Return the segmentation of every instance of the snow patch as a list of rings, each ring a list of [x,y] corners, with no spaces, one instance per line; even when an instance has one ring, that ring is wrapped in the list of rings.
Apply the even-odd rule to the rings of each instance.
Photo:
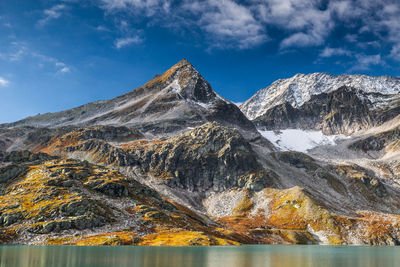
[[[171,91],[179,94],[180,96],[181,90],[181,85],[180,87],[179,82],[176,78],[171,84],[166,87],[166,89],[170,89]]]
[[[285,129],[287,130],[273,131],[265,131],[259,130],[260,134],[271,142],[282,151],[293,151],[306,152],[311,149],[318,146],[325,145],[335,145],[338,140],[349,138],[343,135],[325,135],[320,131],[312,131],[296,129]]]
[[[207,109],[211,108],[212,105],[208,103],[196,102],[194,102],[198,105],[199,105],[204,108]]]

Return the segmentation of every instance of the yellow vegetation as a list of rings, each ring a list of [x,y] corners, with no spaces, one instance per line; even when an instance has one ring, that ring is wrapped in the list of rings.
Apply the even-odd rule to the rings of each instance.
[[[180,230],[171,230],[157,233],[144,236],[139,244],[139,245],[154,246],[198,246],[221,245],[240,245],[240,243],[234,241],[212,236],[208,235],[203,232],[199,232]]]
[[[133,232],[129,232],[125,231],[126,232],[116,232],[100,234],[96,235],[84,236],[70,237],[54,238],[50,238],[46,241],[48,245],[68,245],[89,246],[99,246],[108,245],[112,246],[119,245],[134,245],[138,240],[137,236]]]
[[[251,194],[247,191],[238,204],[233,210],[234,213],[240,214],[245,213],[249,211],[250,211],[253,206],[253,203],[251,198]]]

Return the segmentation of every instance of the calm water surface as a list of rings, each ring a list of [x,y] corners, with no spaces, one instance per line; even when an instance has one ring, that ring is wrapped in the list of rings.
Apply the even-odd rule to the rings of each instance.
[[[74,247],[18,246],[0,246],[0,267],[28,266],[37,267],[56,267],[61,266],[82,267],[95,267],[112,266],[123,267],[127,266],[144,267],[188,267],[192,266],[199,267],[247,267],[270,266],[288,267],[299,266],[322,266],[326,267],[333,266],[361,266],[365,267],[374,266],[400,266],[400,248],[394,247],[352,247],[312,246],[252,246],[230,247],[129,247]]]

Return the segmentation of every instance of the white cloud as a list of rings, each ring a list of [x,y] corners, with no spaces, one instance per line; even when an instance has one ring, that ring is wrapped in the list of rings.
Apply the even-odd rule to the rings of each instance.
[[[122,9],[129,10],[130,12],[139,13],[139,14],[143,12],[148,16],[152,16],[160,12],[160,11],[165,12],[169,12],[170,7],[172,0],[100,0],[103,4],[103,8],[107,9],[108,11],[112,11]]]
[[[219,1],[221,0],[208,0],[203,2],[192,5],[186,5],[185,7],[191,11],[197,13],[200,17],[197,23],[204,31],[212,35],[213,39],[219,42],[213,44],[216,46],[223,46],[227,48],[237,47],[243,49],[256,46],[268,39],[263,26],[260,22],[256,20],[252,13],[248,8],[233,1],[229,0]]]
[[[349,50],[341,48],[335,48],[327,47],[320,53],[320,57],[325,58],[333,57],[334,56],[351,56],[352,54],[353,53]]]
[[[6,87],[11,83],[9,81],[4,78],[0,76],[0,87]]]
[[[400,61],[400,43],[395,45],[394,45],[391,50],[389,56],[394,59]]]
[[[307,33],[299,32],[301,33],[296,33],[284,39],[281,43],[281,48],[296,47],[306,47],[310,46],[319,45],[323,43],[325,36],[313,33]]]
[[[257,21],[249,7],[241,4],[234,0],[197,0],[193,1],[185,0],[181,1],[165,0],[101,0],[102,6],[107,12],[112,13],[118,11],[123,11],[129,14],[134,14],[135,18],[139,16],[145,16],[160,24],[165,27],[177,28],[178,27],[184,27],[188,25],[198,27],[209,42],[211,47],[244,49],[256,46],[268,40],[264,27],[261,22]],[[125,31],[122,24],[118,26],[120,31]],[[117,43],[114,44],[117,48]],[[124,35],[129,36],[129,34]]]
[[[281,43],[281,48],[314,46],[322,44],[331,31],[334,27],[333,8],[328,3],[327,8],[321,8],[323,2],[318,0],[250,0],[253,2],[252,9],[257,16],[258,19],[262,21],[268,26],[273,26],[286,31],[286,35]]]
[[[354,57],[356,57],[356,61],[355,65],[348,71],[352,71],[361,70],[359,71],[365,70],[369,70],[371,66],[376,65],[384,65],[384,61],[382,59],[380,54],[374,55],[370,55],[358,54]]]
[[[64,67],[60,69],[59,72],[64,73],[69,73],[70,72],[70,68],[66,67]]]
[[[350,31],[342,36],[337,36],[341,41],[359,46],[357,53],[371,53],[371,48],[380,53],[379,48],[389,43],[392,47],[392,52],[382,55],[382,61],[389,56],[399,61],[400,39],[400,2],[396,0],[246,0],[116,0],[96,0],[108,15],[115,15],[116,21],[127,20],[131,17],[135,20],[145,19],[147,25],[156,25],[173,28],[181,33],[187,31],[208,42],[209,46],[220,48],[233,48],[246,49],[255,47],[272,39],[272,31],[280,32],[276,39],[280,44],[280,49],[289,49],[301,47],[321,47],[326,46],[327,39],[331,37],[334,30],[340,27]],[[329,53],[348,55],[346,51],[327,51],[322,56],[328,57]],[[121,34],[123,36],[133,36],[138,35],[134,32]],[[122,33],[122,24],[117,26]],[[368,34],[370,38],[363,38]]]
[[[61,73],[67,73],[71,72],[70,68],[68,66],[67,67],[65,63],[61,62],[56,62],[55,65],[58,68],[58,72]]]
[[[120,49],[127,46],[134,44],[138,44],[144,41],[138,36],[133,36],[135,37],[129,37],[119,38],[116,40],[115,40],[114,44],[117,49]]]
[[[110,28],[109,30],[107,27],[100,25],[95,28],[97,31],[104,32],[110,32]]]
[[[46,24],[50,21],[58,18],[61,17],[62,13],[67,9],[67,6],[63,4],[58,4],[48,9],[44,10],[43,13],[43,18],[38,21],[38,23],[40,26],[44,26]]]

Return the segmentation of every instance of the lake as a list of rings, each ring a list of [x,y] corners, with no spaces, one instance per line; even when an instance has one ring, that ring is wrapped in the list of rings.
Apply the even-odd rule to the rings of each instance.
[[[67,266],[78,267],[82,266],[91,267],[115,266],[120,267],[130,266],[141,267],[187,267],[191,266],[200,267],[247,267],[270,266],[288,267],[299,266],[353,266],[360,266],[364,267],[375,266],[400,266],[400,247],[381,247],[321,246],[250,246],[228,247],[93,247],[51,246],[0,246],[0,267],[12,267],[16,266],[33,267],[50,267]]]

